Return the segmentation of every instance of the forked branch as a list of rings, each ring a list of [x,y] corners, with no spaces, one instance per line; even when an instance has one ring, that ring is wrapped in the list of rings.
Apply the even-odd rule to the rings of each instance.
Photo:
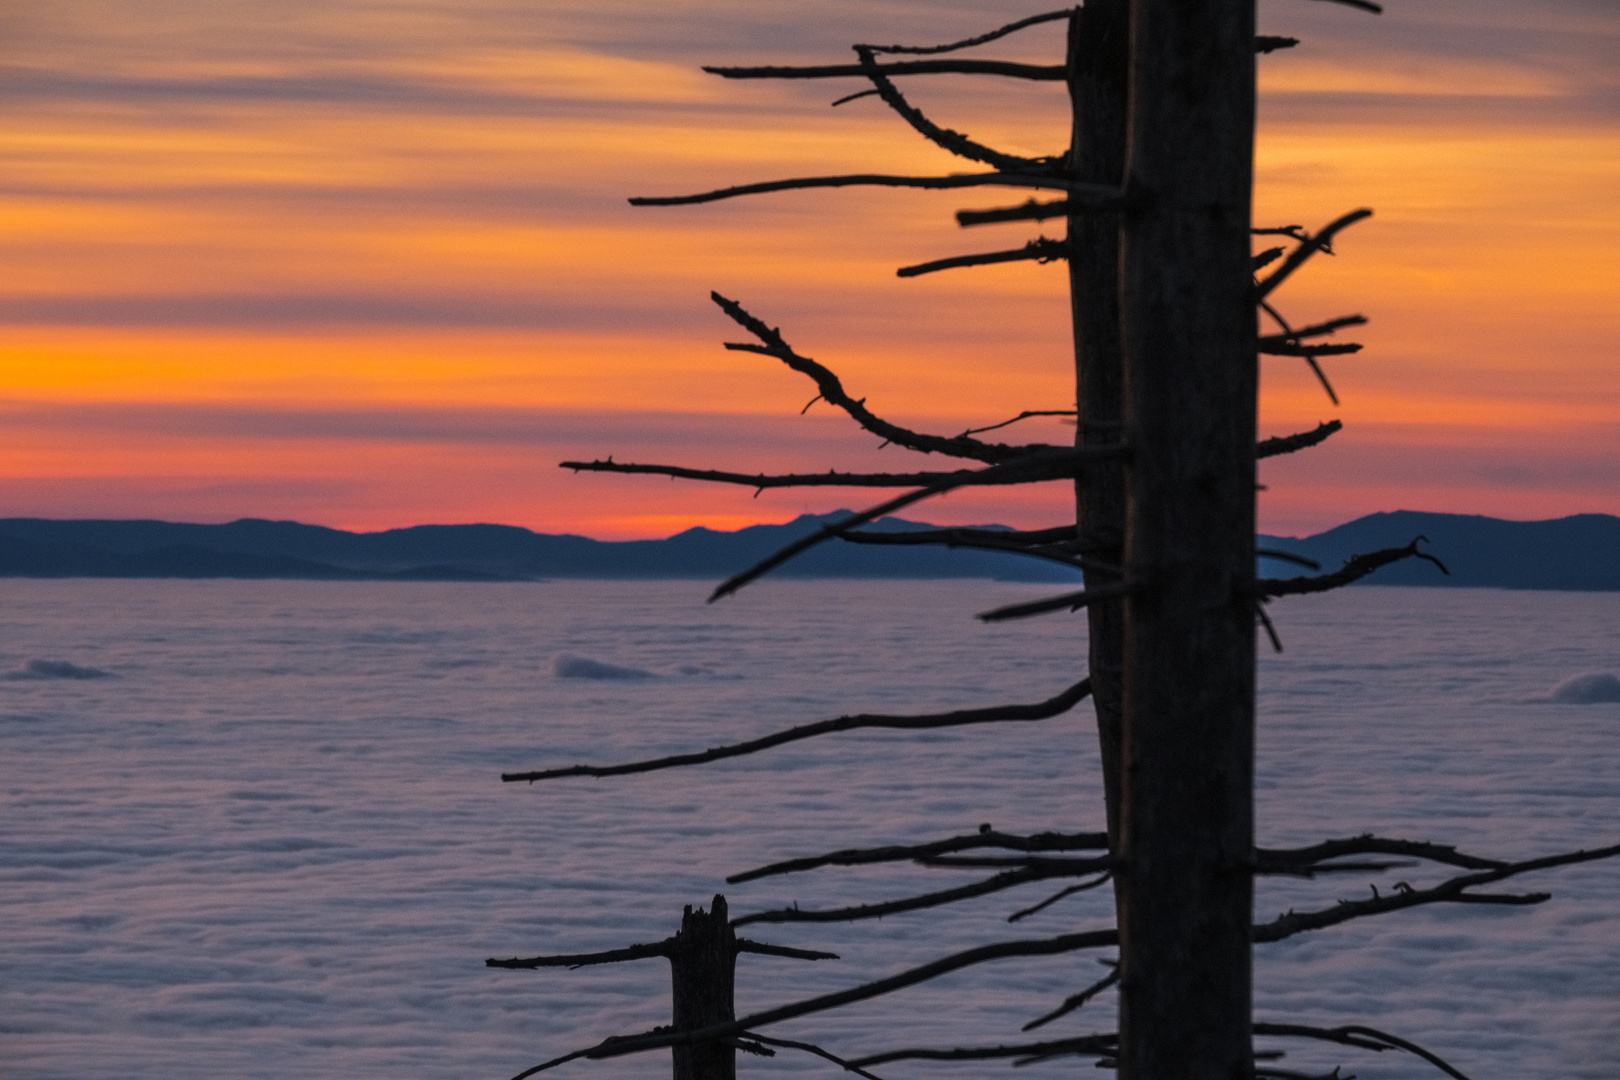
[[[931,859],[961,851],[989,848],[1030,852],[1075,851],[1106,851],[1108,844],[1106,833],[1082,833],[1076,834],[1046,833],[1024,836],[996,832],[986,824],[978,833],[962,835],[917,845],[894,846],[860,849],[847,849],[817,856],[788,860],[730,876],[726,881],[735,884],[775,875],[807,871],[827,866],[848,866]]]
[[[1280,267],[1256,286],[1256,299],[1262,301],[1318,251],[1332,253],[1331,244],[1335,235],[1347,227],[1372,215],[1372,210],[1363,208],[1343,215],[1314,235],[1302,241],[1288,256]]]

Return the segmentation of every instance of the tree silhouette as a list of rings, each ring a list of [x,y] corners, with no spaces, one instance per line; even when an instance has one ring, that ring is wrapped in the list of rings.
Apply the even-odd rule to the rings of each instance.
[[[691,204],[784,190],[856,186],[944,189],[996,187],[1058,192],[1059,198],[959,213],[959,224],[1065,219],[1067,238],[902,267],[902,277],[1020,260],[1068,263],[1077,383],[1073,447],[979,438],[1050,410],[1031,409],[1010,420],[949,437],[910,430],[873,413],[828,367],[797,352],[782,332],[727,296],[711,298],[752,340],[725,346],[774,358],[813,381],[819,397],[886,442],[975,464],[932,472],[759,474],[607,460],[563,462],[571,470],[664,475],[760,488],[815,485],[907,488],[904,493],[813,533],[716,587],[716,601],[820,542],[945,545],[1017,552],[1083,570],[1085,589],[982,613],[989,622],[1085,608],[1090,627],[1087,676],[1043,702],[924,715],[853,715],[809,724],[741,744],[623,765],[570,767],[504,774],[507,782],[618,775],[721,760],[836,731],[1035,721],[1063,713],[1090,696],[1097,714],[1107,832],[1012,835],[989,830],[926,844],[842,851],[765,866],[728,880],[899,860],[997,871],[978,883],[883,903],[814,911],[795,908],[744,915],[728,923],[846,921],[947,904],[1035,881],[1074,879],[1048,901],[1014,914],[1014,921],[1076,891],[1114,885],[1117,928],[984,945],[863,985],[735,1019],[726,980],[722,1005],[659,1030],[610,1040],[528,1069],[521,1077],[568,1061],[674,1047],[677,1078],[733,1076],[732,1050],[788,1046],[817,1053],[863,1075],[886,1061],[1089,1056],[1131,1080],[1202,1080],[1299,1075],[1255,1059],[1252,1035],[1310,1038],[1362,1049],[1410,1051],[1455,1078],[1463,1074],[1413,1043],[1371,1028],[1252,1022],[1251,947],[1363,917],[1431,903],[1532,904],[1547,896],[1480,891],[1522,873],[1620,853],[1620,846],[1509,864],[1432,844],[1363,835],[1290,850],[1256,849],[1253,816],[1255,638],[1269,597],[1341,588],[1400,558],[1435,559],[1412,544],[1357,557],[1335,572],[1281,580],[1256,577],[1255,461],[1316,446],[1340,429],[1337,420],[1291,436],[1256,438],[1259,356],[1302,358],[1337,402],[1319,360],[1361,348],[1324,339],[1366,320],[1356,314],[1295,328],[1271,300],[1278,287],[1370,210],[1352,210],[1315,233],[1294,225],[1255,228],[1250,216],[1257,56],[1298,43],[1255,34],[1253,0],[1093,0],[1084,7],[1037,14],[968,40],[930,47],[854,45],[855,64],[704,69],[727,79],[859,78],[921,137],[987,170],[946,176],[855,174],[774,180],[682,196],[631,199],[643,207]],[[1108,973],[1027,1026],[1033,1030],[1117,987],[1119,1032],[1048,1042],[899,1050],[849,1062],[826,1049],[774,1040],[758,1031],[772,1023],[858,1002],[988,960],[1118,947]],[[934,122],[904,97],[896,80],[941,72],[1067,83],[1074,118],[1068,151],[1037,159],[1007,154]],[[939,494],[966,487],[1073,481],[1076,520],[1042,530],[866,532],[860,526]],[[1315,875],[1388,869],[1418,859],[1457,871],[1443,882],[1253,923],[1255,874]],[[1066,62],[1047,66],[964,58],[961,52],[1054,20],[1068,23]],[[669,956],[679,985],[703,919],[689,911],[683,933],[661,944],[594,955],[489,961],[499,967],[538,967]],[[1255,236],[1283,241],[1255,254]],[[719,896],[707,919],[727,918]],[[1377,13],[1373,3],[1333,0]],[[1277,329],[1258,333],[1261,312]]]

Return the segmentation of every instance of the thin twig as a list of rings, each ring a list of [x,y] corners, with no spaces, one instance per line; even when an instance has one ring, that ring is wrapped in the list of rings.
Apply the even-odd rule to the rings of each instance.
[[[1320,562],[1289,552],[1277,549],[1258,548],[1256,552],[1257,557],[1274,559],[1291,563],[1315,570],[1320,570]]]
[[[1112,878],[1114,872],[1110,868],[1093,880],[1065,888],[1044,900],[1032,906],[1018,911],[1008,916],[1007,921],[1011,923],[1020,921],[1037,913],[1069,896],[1101,886]]]
[[[1339,401],[1335,392],[1325,373],[1317,362],[1314,355],[1307,353],[1302,355],[1334,405],[1338,405]],[[1287,336],[1292,336],[1294,332],[1284,317],[1270,304],[1265,299],[1260,299],[1257,304],[1277,322]],[[1264,353],[1265,349],[1257,344],[1257,350]]]
[[[905,98],[894,84],[882,73],[870,47],[857,45],[855,49],[862,68],[866,72],[879,96],[917,132],[934,144],[957,156],[986,164],[1003,171],[1043,173],[1056,171],[1056,158],[1034,159],[1003,153],[974,140],[964,134],[937,125]]]
[[[1383,10],[1382,6],[1369,0],[1325,0],[1329,2],[1337,3],[1355,8],[1375,14],[1381,14]]]
[[[969,74],[992,75],[1036,81],[1063,82],[1066,77],[1066,67],[1062,65],[1041,65],[995,60],[950,59],[934,60],[899,61],[877,65],[878,72],[887,77],[932,74]],[[702,71],[728,79],[812,79],[868,76],[869,72],[863,64],[833,64],[805,66],[703,66]]]
[[[965,227],[984,224],[1031,220],[1042,221],[1052,218],[1068,216],[1070,205],[1067,200],[1040,202],[1032,199],[1019,206],[981,210],[960,210],[955,215],[959,226]]]
[[[735,943],[738,952],[806,960],[841,959],[838,954],[823,951],[799,949],[762,943],[738,938]]]
[[[1078,1009],[1102,992],[1118,983],[1120,979],[1120,969],[1116,961],[1106,976],[1080,992],[1068,998],[1054,1010],[1024,1025],[1021,1030],[1026,1032],[1035,1030]]]
[[[807,550],[839,535],[910,505],[960,487],[990,484],[1017,484],[1049,480],[1076,478],[1082,469],[1096,462],[1121,459],[1130,453],[1124,445],[1079,448],[1032,455],[963,474],[956,474],[867,509],[833,525],[823,525],[819,531],[787,545],[753,566],[721,583],[709,596],[710,603],[732,593]]]
[[[700,204],[746,195],[792,190],[855,186],[870,186],[927,189],[949,189],[988,186],[1058,189],[1070,192],[1070,203],[1089,210],[1117,209],[1126,203],[1125,193],[1121,189],[1107,185],[1085,183],[1052,176],[994,172],[979,174],[959,174],[933,177],[867,174],[798,178],[739,185],[691,195],[663,197],[633,197],[628,200],[634,206],[667,206]]]
[[[1334,236],[1345,228],[1372,215],[1371,209],[1362,208],[1343,215],[1308,239],[1302,241],[1284,261],[1283,265],[1256,286],[1256,299],[1263,299],[1291,275],[1313,255],[1320,251],[1331,253],[1331,244]]]
[[[1068,241],[1054,240],[1042,237],[1030,241],[1022,248],[1004,251],[952,257],[900,268],[896,272],[898,277],[911,278],[948,269],[1026,261],[1037,261],[1044,263],[1068,259]]]
[[[1465,1075],[1431,1052],[1416,1044],[1373,1028],[1361,1025],[1349,1025],[1331,1029],[1304,1025],[1255,1021],[1252,1033],[1262,1036],[1311,1038],[1380,1052],[1392,1049],[1402,1050],[1424,1059],[1457,1080],[1469,1080]]]
[[[986,623],[1026,617],[1059,610],[1076,611],[1095,602],[1123,597],[1134,591],[1135,585],[1129,581],[1099,585],[1087,589],[1037,601],[1011,605],[981,613],[976,617]]]
[[[827,866],[850,866],[902,861],[915,861],[966,850],[994,848],[1032,852],[1069,851],[1106,851],[1108,846],[1107,833],[1044,833],[1027,836],[999,833],[985,825],[978,833],[962,835],[916,845],[841,850],[822,855],[788,860],[730,876],[726,880],[730,885],[776,875],[807,871]]]
[[[745,1032],[737,1037],[753,1040],[766,1045],[799,1050],[813,1054],[838,1065],[848,1071],[871,1080],[883,1080],[853,1063],[837,1056],[814,1044],[765,1036],[755,1032]]]
[[[1258,340],[1258,344],[1263,348],[1269,345],[1296,342],[1308,338],[1327,335],[1349,326],[1365,325],[1368,321],[1365,316],[1357,314],[1333,319],[1325,322],[1291,330],[1286,333],[1274,335],[1262,335]]]
[[[820,398],[845,412],[866,430],[894,444],[925,453],[935,453],[993,463],[1032,453],[1058,449],[1044,445],[1016,446],[988,443],[968,437],[970,433],[951,438],[925,434],[901,427],[879,417],[866,408],[865,399],[854,399],[846,391],[836,373],[813,359],[800,355],[783,337],[779,328],[772,327],[751,313],[739,303],[716,292],[711,292],[711,300],[731,319],[758,339],[762,345],[727,343],[730,350],[755,352],[776,358],[793,370],[810,378],[817,386]]]
[[[1069,409],[1067,410],[1026,410],[1011,419],[980,428],[970,428],[962,433],[962,437],[973,435],[1003,428],[1030,418],[1058,416],[1077,416],[1077,410]]]
[[[936,484],[947,478],[975,476],[974,470],[959,470],[951,472],[879,473],[844,473],[831,470],[825,473],[799,474],[749,474],[657,464],[616,462],[610,459],[589,462],[567,461],[559,463],[559,467],[581,472],[601,472],[654,475],[752,487],[760,490],[793,487],[822,486],[851,487],[913,487]],[[1018,483],[1023,481],[1008,480],[1004,483]]]
[[[1009,23],[989,32],[948,44],[922,47],[894,45],[886,46],[869,45],[857,46],[875,52],[889,54],[930,55],[955,51],[988,43],[1027,27],[1047,22],[1069,18],[1077,8],[1065,8],[1028,17]]]
[[[919,730],[993,722],[1037,721],[1059,715],[1071,709],[1090,693],[1090,679],[1083,679],[1054,697],[1038,703],[960,710],[945,713],[902,716],[871,714],[848,715],[796,727],[744,742],[696,752],[609,766],[574,765],[569,767],[520,773],[502,773],[502,782],[530,782],[576,776],[602,777],[631,774],[705,763],[754,753],[788,743],[829,733],[867,728]]]
[[[588,954],[544,956],[528,958],[486,959],[486,967],[512,969],[534,969],[546,967],[567,967],[572,968],[656,957],[669,957],[675,946],[675,939],[671,938],[658,943],[634,945],[618,949]]]
[[[1459,852],[1455,847],[1364,834],[1356,837],[1324,841],[1305,847],[1289,849],[1256,849],[1256,870],[1261,873],[1280,872],[1287,867],[1317,863],[1324,860],[1356,855],[1382,854],[1417,858],[1469,870],[1493,870],[1508,867],[1509,863]]]
[[[944,1050],[921,1048],[891,1051],[856,1059],[856,1063],[863,1066],[875,1065],[900,1060],[930,1060],[934,1061],[983,1060],[1034,1055],[1053,1056],[1060,1054],[1086,1054],[1111,1055],[1117,1051],[1118,1039],[1116,1034],[1103,1034],[1019,1045]]]
[[[892,901],[855,905],[843,908],[823,910],[803,909],[796,906],[753,913],[732,920],[732,926],[737,927],[757,922],[776,923],[822,923],[855,921],[940,906],[1001,891],[1031,882],[1069,875],[1067,870],[1033,866],[1004,872],[978,882]]]

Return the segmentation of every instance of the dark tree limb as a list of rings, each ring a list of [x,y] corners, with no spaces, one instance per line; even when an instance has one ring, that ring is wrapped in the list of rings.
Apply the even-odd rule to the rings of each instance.
[[[1401,1050],[1422,1058],[1457,1080],[1469,1080],[1465,1075],[1436,1055],[1416,1044],[1373,1028],[1360,1025],[1350,1025],[1331,1029],[1302,1025],[1256,1021],[1253,1026],[1254,1035],[1277,1037],[1296,1037],[1320,1040],[1381,1052],[1392,1049]]]
[[[1031,16],[1009,23],[989,32],[948,44],[922,47],[895,45],[883,46],[871,45],[857,46],[877,53],[917,55],[931,55],[955,51],[988,43],[1030,26],[1069,18],[1074,9],[1066,8]]]
[[[902,76],[932,74],[961,74],[992,75],[1036,81],[1061,82],[1066,78],[1065,65],[1042,65],[992,60],[951,59],[900,61],[875,65],[877,72],[884,76]],[[866,64],[832,64],[804,66],[703,66],[702,71],[728,79],[814,79],[848,77],[868,77],[870,73]]]
[[[597,953],[486,960],[486,967],[513,969],[534,969],[546,967],[565,967],[572,968],[656,957],[669,958],[675,947],[675,938],[652,944],[641,944]]]
[[[765,1046],[773,1046],[804,1051],[834,1063],[848,1071],[871,1080],[882,1080],[880,1078],[853,1063],[834,1054],[814,1044],[765,1036],[755,1032],[745,1032],[735,1038],[754,1041]],[[774,1056],[767,1051],[765,1056]]]
[[[856,1059],[855,1063],[864,1067],[902,1060],[958,1061],[967,1060],[991,1060],[1000,1058],[1056,1056],[1062,1054],[1083,1054],[1110,1055],[1117,1050],[1117,1035],[1105,1034],[1026,1044],[976,1048],[941,1049],[921,1048],[891,1051]]]
[[[1024,1025],[1021,1030],[1025,1032],[1035,1030],[1078,1009],[1104,991],[1118,983],[1120,976],[1120,970],[1117,963],[1112,964],[1109,973],[1095,983],[1067,999],[1054,1010]]]
[[[1541,903],[1550,898],[1550,894],[1478,894],[1465,891],[1529,872],[1602,859],[1620,855],[1620,844],[1589,851],[1577,851],[1504,865],[1492,869],[1454,877],[1431,888],[1418,890],[1403,882],[1396,884],[1394,893],[1379,896],[1375,887],[1371,899],[1356,901],[1341,901],[1332,908],[1306,912],[1287,912],[1268,923],[1257,925],[1252,930],[1252,942],[1259,943],[1276,942],[1306,931],[1320,929],[1353,919],[1427,904],[1448,902],[1521,905]]]
[[[1077,411],[1073,409],[1065,410],[1026,410],[1011,419],[983,427],[968,429],[962,433],[963,437],[1003,428],[1030,418],[1060,416],[1077,416]]]
[[[1262,35],[1255,38],[1255,50],[1257,54],[1266,54],[1276,51],[1296,47],[1299,43],[1299,39],[1291,37]]]
[[[1037,261],[1044,263],[1068,259],[1068,242],[1041,237],[1030,241],[1022,248],[997,252],[951,257],[900,268],[896,273],[901,278],[911,278],[948,269],[1026,261]]]
[[[1294,343],[1306,338],[1323,336],[1349,326],[1365,325],[1368,320],[1360,314],[1336,318],[1325,322],[1291,330],[1283,334],[1263,335],[1258,338],[1258,343],[1262,350],[1271,345]]]
[[[944,546],[950,549],[969,549],[1001,552],[1046,560],[1077,570],[1090,570],[1117,574],[1118,567],[1079,556],[1072,550],[1077,546],[1074,540],[1059,544],[1033,545],[1017,541],[1006,541],[992,535],[973,538],[952,537],[948,535],[923,538],[920,532],[880,533],[855,531],[843,534],[841,540],[864,544],[917,546],[925,544]],[[944,534],[964,532],[985,532],[981,530],[947,530],[936,530]],[[901,540],[889,539],[899,535]]]
[[[1310,846],[1288,849],[1257,849],[1255,868],[1260,873],[1287,872],[1290,867],[1319,863],[1324,860],[1359,855],[1390,855],[1416,858],[1469,870],[1494,870],[1510,866],[1506,862],[1465,854],[1450,846],[1366,835],[1325,841]]]
[[[1054,173],[1052,160],[1026,158],[1001,152],[978,142],[961,133],[940,127],[909,102],[883,73],[873,58],[871,47],[858,45],[854,47],[863,68],[880,98],[917,132],[934,144],[957,156],[989,165],[1001,171],[1040,174]]]
[[[761,943],[745,939],[736,939],[737,952],[807,960],[840,959],[839,955],[834,953],[814,950],[807,950]],[[733,926],[737,924],[734,919]]]
[[[1311,358],[1334,355],[1348,355],[1360,352],[1364,346],[1358,343],[1323,344],[1311,345],[1292,343],[1273,343],[1261,342],[1258,351],[1263,355]]]
[[[1099,446],[1035,454],[964,474],[956,474],[870,508],[834,525],[825,525],[817,532],[784,547],[748,569],[720,584],[708,598],[711,603],[734,592],[805,551],[841,534],[920,501],[959,487],[987,484],[1006,484],[1077,478],[1083,468],[1096,462],[1121,459],[1130,453],[1125,446]]]
[[[927,859],[965,850],[992,848],[1036,852],[1088,850],[1105,851],[1108,847],[1106,833],[1082,833],[1076,834],[1044,833],[1027,836],[999,833],[986,826],[979,832],[916,845],[841,850],[823,855],[788,860],[730,876],[727,883],[741,883],[769,876],[806,871],[828,866],[848,866]]]
[[[1136,588],[1134,583],[1128,581],[1090,587],[1091,588],[1037,601],[1011,605],[981,613],[975,617],[985,622],[994,622],[1026,617],[1059,610],[1076,611],[1098,601],[1122,598],[1131,594]]]
[[[601,472],[655,475],[752,487],[760,490],[793,487],[822,486],[851,487],[913,487],[936,484],[945,479],[977,475],[973,471],[900,473],[842,473],[835,471],[810,474],[749,474],[657,464],[615,462],[608,460],[585,462],[572,461],[559,463],[559,467],[581,472]],[[1017,483],[1023,481],[1010,480],[1005,483]]]
[[[848,532],[840,538],[863,544],[916,545],[929,545],[936,544],[968,546],[980,543],[998,542],[1021,547],[1037,547],[1063,543],[1076,542],[1076,529],[1072,524],[1043,530],[1021,531],[949,527],[937,529],[884,532]]]
[[[979,882],[892,901],[855,905],[843,908],[824,910],[809,910],[793,907],[754,913],[733,919],[733,927],[757,922],[776,923],[822,923],[855,921],[940,906],[1001,891],[1031,882],[1067,875],[1069,871],[1033,866],[1004,872]]]
[[[1018,911],[1008,916],[1008,923],[1018,922],[1037,913],[1069,896],[1101,886],[1112,878],[1111,868],[1099,875],[1093,880],[1065,888],[1033,906]]]
[[[816,361],[798,354],[782,336],[779,329],[772,327],[749,312],[738,303],[712,291],[711,299],[730,318],[762,342],[760,346],[728,342],[727,349],[755,352],[776,358],[793,370],[808,377],[817,385],[821,398],[845,412],[866,430],[896,445],[925,453],[935,453],[992,463],[1057,448],[1042,445],[1016,446],[993,444],[970,438],[971,432],[953,438],[917,433],[884,420],[867,410],[864,399],[853,399],[845,390],[836,374]]]
[[[1101,210],[1124,206],[1127,197],[1122,189],[1105,185],[1083,184],[1051,176],[995,172],[930,177],[869,174],[798,178],[739,185],[691,195],[664,197],[634,197],[628,200],[634,206],[667,206],[700,204],[746,195],[805,189],[854,186],[868,186],[931,189],[949,189],[989,186],[1059,189],[1070,191],[1070,202]]]
[[[1311,431],[1288,436],[1274,437],[1262,440],[1257,445],[1256,454],[1257,460],[1299,451],[1319,444],[1343,428],[1342,422],[1336,419],[1321,424]]]
[[[1273,559],[1288,562],[1314,570],[1320,570],[1320,562],[1289,552],[1276,549],[1267,549],[1261,548],[1256,551],[1257,557]]]
[[[1017,207],[957,211],[956,218],[959,226],[966,227],[976,225],[1031,220],[1038,221],[1067,216],[1071,207],[1067,200],[1042,202],[1032,199]]]
[[[1365,555],[1354,555],[1336,572],[1319,576],[1290,579],[1260,579],[1255,583],[1258,594],[1264,596],[1294,595],[1330,591],[1350,584],[1365,577],[1383,566],[1409,558],[1421,558],[1434,564],[1444,573],[1449,575],[1449,571],[1439,559],[1417,548],[1418,543],[1427,539],[1419,535],[1406,547],[1385,549]]]
[[[1339,401],[1330,381],[1312,353],[1300,353],[1334,405],[1338,405]],[[1262,299],[1257,304],[1277,322],[1284,332],[1285,336],[1293,336],[1293,330],[1281,314],[1269,303]],[[1268,351],[1257,344],[1257,351],[1263,353]]]
[[[867,728],[921,730],[981,723],[1035,721],[1059,715],[1071,709],[1089,694],[1089,680],[1082,680],[1057,695],[1040,703],[1003,706],[910,716],[867,714],[849,715],[796,727],[744,742],[697,752],[610,766],[573,765],[569,767],[520,773],[502,773],[502,782],[531,782],[575,776],[602,777],[633,774],[704,763],[754,753],[788,743],[829,733]]]
[[[1334,236],[1345,228],[1372,215],[1372,210],[1363,208],[1343,215],[1325,227],[1318,233],[1302,241],[1286,259],[1280,267],[1256,286],[1256,300],[1264,299],[1311,257],[1319,251],[1332,254],[1331,244]]]

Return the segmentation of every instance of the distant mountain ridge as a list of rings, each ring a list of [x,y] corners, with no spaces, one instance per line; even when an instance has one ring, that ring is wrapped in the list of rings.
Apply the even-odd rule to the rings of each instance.
[[[613,542],[498,525],[428,525],[364,534],[298,523],[245,519],[218,526],[155,521],[0,519],[0,577],[216,578],[358,580],[516,581],[549,578],[725,578],[848,511],[726,532],[697,527],[665,539]],[[1620,517],[1590,513],[1542,522],[1517,522],[1478,516],[1399,511],[1369,515],[1308,538],[1260,536],[1259,545],[1314,559],[1330,572],[1352,555],[1406,544],[1419,534],[1429,538],[1425,548],[1447,563],[1449,578],[1425,561],[1410,560],[1383,568],[1366,580],[1373,584],[1603,591],[1620,590]],[[782,576],[865,578],[972,578],[1060,582],[1076,580],[1077,574],[1055,564],[1001,552],[827,543],[775,571]],[[1312,572],[1281,561],[1261,560],[1262,576],[1293,577]],[[892,531],[930,526],[887,517],[866,528]]]

